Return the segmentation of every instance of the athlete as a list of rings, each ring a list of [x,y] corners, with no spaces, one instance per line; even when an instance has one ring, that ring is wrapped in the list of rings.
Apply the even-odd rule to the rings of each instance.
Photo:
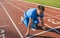
[[[33,8],[29,9],[28,10],[24,12],[24,16],[22,18],[21,16],[21,21],[24,23],[27,28],[27,31],[26,36],[28,36],[30,32],[30,28],[31,28],[35,29],[36,27],[36,25],[37,27],[41,20],[41,22],[43,31],[44,29],[45,31],[44,22],[44,6],[40,5],[38,5],[37,8]],[[38,18],[39,18],[39,19],[38,20]]]

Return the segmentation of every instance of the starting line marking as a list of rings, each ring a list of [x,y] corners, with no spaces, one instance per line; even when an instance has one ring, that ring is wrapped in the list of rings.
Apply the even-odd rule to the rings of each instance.
[[[46,17],[43,19],[45,19],[49,22],[54,23],[52,24],[59,25],[60,23],[60,21],[56,21],[56,20],[50,17]]]
[[[1,38],[5,38],[5,30],[1,29],[0,30],[0,38],[3,37]]]
[[[57,25],[59,25],[60,23],[59,21],[55,21],[55,19],[48,18],[47,21]]]
[[[9,25],[1,25],[0,28],[3,27],[7,27]]]

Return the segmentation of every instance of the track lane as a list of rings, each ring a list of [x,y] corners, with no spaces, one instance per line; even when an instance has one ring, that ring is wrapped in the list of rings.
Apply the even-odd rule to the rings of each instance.
[[[45,8],[47,12],[48,13],[53,15],[56,16],[55,14],[60,15],[60,10],[55,9],[51,8],[45,6]],[[19,2],[15,2],[17,5],[17,3],[25,4],[29,6],[32,7],[33,7],[36,6],[37,8],[36,4],[32,4],[27,2],[28,3],[21,1]],[[18,4],[19,5],[21,4]],[[32,6],[30,6],[30,5],[31,5]],[[33,5],[34,5],[35,6],[33,6]],[[48,9],[48,10],[47,11],[47,9]],[[13,2],[13,3],[14,3],[14,2]]]
[[[29,9],[31,7],[25,6],[24,5],[20,3],[21,5],[14,3],[13,4],[17,5],[17,6],[25,11],[25,10]],[[47,18],[45,21],[45,23],[48,22],[47,24],[54,25],[51,27],[55,27],[60,25],[60,24],[56,25],[57,24],[53,24],[47,21],[48,20]],[[56,19],[55,20],[55,21],[59,21],[60,23],[60,20],[59,20],[55,18],[51,17],[50,16],[45,14],[45,17],[48,17],[46,16],[50,17],[49,19]],[[27,8],[27,9],[26,9],[26,8]]]
[[[3,26],[1,27],[0,28],[1,29],[2,29],[6,32],[2,33],[5,34],[5,38],[20,38],[20,37],[17,32],[10,20],[3,9],[0,3],[0,26]],[[4,28],[4,25],[8,25],[6,26]],[[2,38],[2,37],[1,36],[1,38]]]
[[[52,34],[56,36],[56,34],[55,35],[54,33]],[[57,34],[58,38],[59,36]],[[20,7],[21,7],[21,6],[20,5]]]
[[[49,10],[45,10],[47,14],[48,13],[52,15],[57,17],[57,16],[60,17],[59,14],[60,16],[60,12],[59,11],[55,11],[51,9],[51,10],[48,9]],[[15,2],[15,4],[22,5],[20,4],[24,4],[26,3],[19,1],[21,2]],[[32,4],[27,3],[26,7],[27,6],[31,5],[30,7],[34,6],[33,7],[36,5],[33,6]],[[47,9],[46,7],[45,5],[45,9]],[[37,5],[35,6],[37,7]],[[14,2],[13,1],[13,3],[14,3]],[[28,4],[29,4],[30,5],[28,5]],[[55,14],[56,14],[57,15],[55,15]]]

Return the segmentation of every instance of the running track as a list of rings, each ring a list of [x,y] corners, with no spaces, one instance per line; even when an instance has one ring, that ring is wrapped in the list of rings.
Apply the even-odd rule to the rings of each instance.
[[[15,1],[15,2],[14,1],[6,1],[6,0],[5,1],[0,0],[0,29],[4,30],[4,33],[3,33],[4,35],[3,35],[0,33],[0,35],[1,37],[0,38],[26,38],[24,37],[25,35],[24,34],[26,33],[26,27],[24,26],[24,24],[20,24],[20,17],[23,16],[24,11],[28,10],[29,8],[34,8],[37,7],[37,4],[33,4],[34,3],[24,2],[24,1]],[[45,22],[45,27],[46,27],[47,31],[43,31],[42,29],[36,29],[36,31],[32,31],[31,29],[30,33],[31,35],[34,35],[38,33],[38,35],[31,38],[60,38],[60,10],[59,9],[54,9],[54,8],[47,7],[45,6],[45,13],[44,13],[45,14],[44,21]],[[57,28],[50,31],[49,31],[50,30],[50,28]],[[41,24],[39,26],[41,26]],[[49,32],[47,32],[48,30]],[[1,30],[0,31],[1,32]],[[2,35],[2,36],[1,35]]]

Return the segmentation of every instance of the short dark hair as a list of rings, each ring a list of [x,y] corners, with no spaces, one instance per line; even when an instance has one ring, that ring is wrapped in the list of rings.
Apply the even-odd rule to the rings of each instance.
[[[38,9],[44,11],[44,6],[40,5],[38,5]]]

